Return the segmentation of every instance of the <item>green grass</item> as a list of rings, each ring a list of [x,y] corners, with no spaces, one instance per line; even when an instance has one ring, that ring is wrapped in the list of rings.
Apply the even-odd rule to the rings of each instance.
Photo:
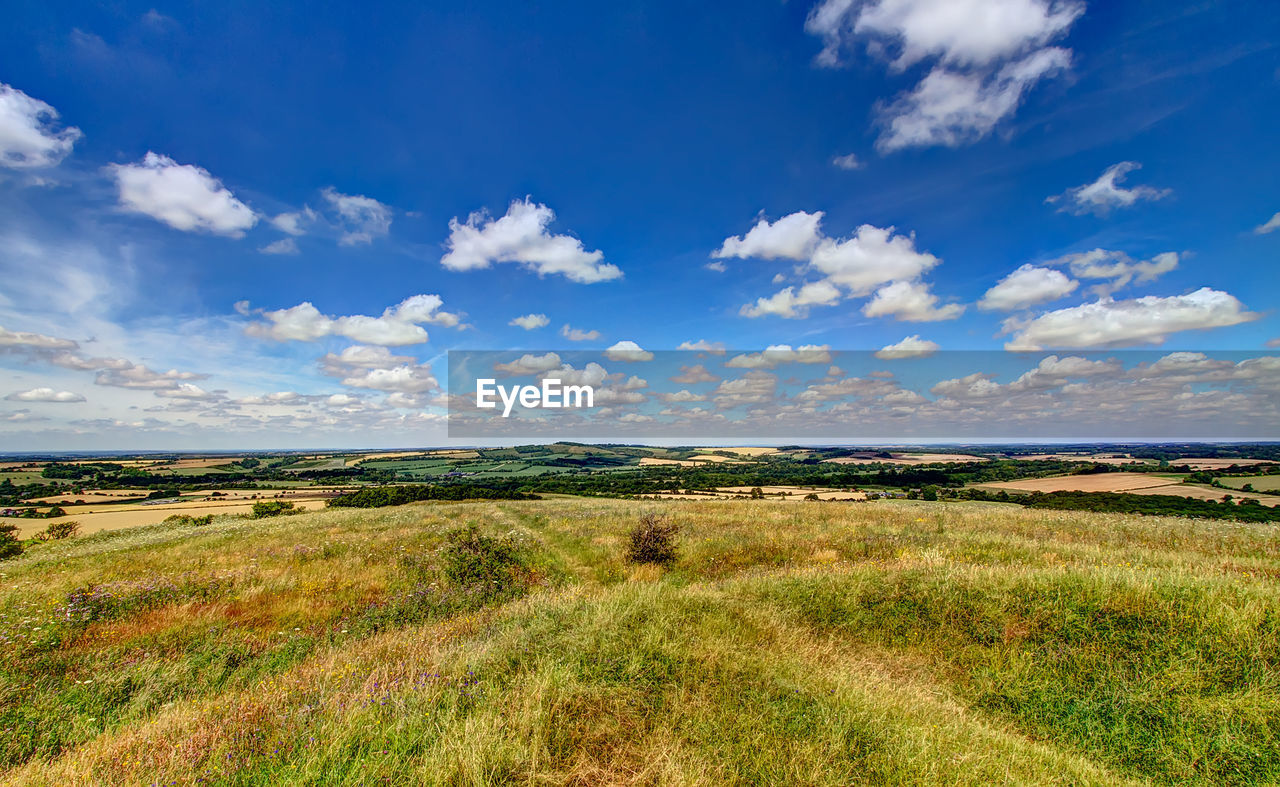
[[[1219,478],[1220,483],[1233,489],[1239,489],[1246,484],[1251,484],[1256,492],[1280,492],[1280,475],[1266,475],[1264,476],[1242,477],[1223,477]]]
[[[427,504],[256,520],[222,516],[206,527],[158,525],[40,545],[0,567],[0,750],[6,783],[453,784],[1247,784],[1280,780],[1280,527],[899,500],[855,505],[732,501],[652,502],[561,498],[541,501]],[[650,511],[682,526],[679,557],[670,569],[630,566],[621,558],[628,531]],[[507,568],[460,573],[446,534],[470,523],[495,539]]]

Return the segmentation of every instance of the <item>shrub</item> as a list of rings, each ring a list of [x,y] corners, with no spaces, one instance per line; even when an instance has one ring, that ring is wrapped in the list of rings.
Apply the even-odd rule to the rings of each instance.
[[[7,559],[21,555],[23,550],[23,546],[15,534],[19,528],[10,524],[0,524],[0,559]]]
[[[257,519],[292,514],[303,513],[303,509],[296,509],[294,503],[282,501],[262,501],[254,504],[252,509],[251,518]]]
[[[63,521],[59,522],[51,523],[44,531],[35,537],[43,541],[54,540],[60,540],[72,537],[78,534],[81,525],[76,521]]]
[[[478,587],[498,594],[520,583],[528,574],[527,561],[519,544],[510,537],[496,538],[482,535],[474,524],[448,532],[446,537],[448,542],[443,554],[445,576],[452,584],[462,587]]]
[[[164,521],[165,524],[184,526],[205,526],[210,525],[213,519],[213,515],[209,514],[201,516],[195,516],[179,514],[168,516]]]
[[[661,565],[667,565],[675,561],[677,557],[676,537],[680,529],[678,525],[673,524],[663,517],[650,513],[641,516],[640,521],[629,533],[626,551],[626,559],[630,562],[640,564],[650,563]]]

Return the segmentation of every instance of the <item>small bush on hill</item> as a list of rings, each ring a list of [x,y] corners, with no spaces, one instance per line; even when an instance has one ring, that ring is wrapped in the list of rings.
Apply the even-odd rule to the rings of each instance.
[[[528,575],[528,564],[520,545],[510,537],[496,538],[482,535],[474,524],[466,528],[456,529],[447,534],[448,543],[443,554],[443,571],[446,578],[455,586],[480,589],[483,593],[500,595],[518,584]]]
[[[273,500],[255,503],[252,509],[251,518],[258,519],[291,514],[303,513],[303,509],[296,509],[294,503],[290,502]]]
[[[51,523],[47,528],[36,536],[37,539],[43,541],[56,540],[60,540],[72,537],[78,534],[81,525],[76,521],[63,521],[59,522]]]
[[[639,524],[629,532],[626,559],[630,562],[640,564],[650,563],[661,565],[668,565],[677,559],[676,537],[680,529],[678,525],[673,524],[663,517],[650,513],[641,516]]]
[[[177,514],[167,517],[164,521],[165,524],[184,526],[206,526],[211,524],[213,518],[212,514],[196,516]]]

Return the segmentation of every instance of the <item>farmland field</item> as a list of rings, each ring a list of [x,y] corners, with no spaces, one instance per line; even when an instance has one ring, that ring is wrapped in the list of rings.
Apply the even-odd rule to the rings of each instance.
[[[1104,473],[1021,479],[1014,481],[988,483],[979,485],[983,488],[1027,492],[1081,491],[1088,492],[1131,492],[1175,486],[1181,483],[1181,478],[1143,473],[1110,472]]]
[[[218,515],[210,525],[160,524],[30,546],[25,556],[0,564],[0,664],[0,769],[11,784],[489,784],[1033,784],[1254,783],[1280,780],[1280,619],[1280,530],[1276,526],[910,501],[799,505],[768,501],[648,501],[557,499],[525,502],[422,504],[374,510],[334,509],[265,521]],[[646,513],[680,526],[677,560],[667,568],[625,561],[626,534]],[[454,532],[471,524],[488,536],[508,538],[508,568],[481,587],[451,568],[470,559]]]
[[[1246,484],[1251,484],[1254,489],[1260,492],[1280,491],[1280,475],[1267,475],[1265,476],[1243,477],[1224,477],[1219,480],[1224,485],[1235,489],[1239,489]]]

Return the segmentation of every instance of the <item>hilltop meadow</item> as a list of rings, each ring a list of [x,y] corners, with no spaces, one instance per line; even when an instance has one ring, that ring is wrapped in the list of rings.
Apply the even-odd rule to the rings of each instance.
[[[1036,509],[990,502],[883,500],[855,503],[754,500],[630,500],[552,497],[543,500],[433,501],[373,509],[339,508],[260,519],[226,513],[37,543],[0,565],[0,779],[9,784],[811,784],[1242,784],[1280,781],[1280,529],[1275,524]],[[674,560],[629,560],[632,531],[653,524],[677,528]]]

